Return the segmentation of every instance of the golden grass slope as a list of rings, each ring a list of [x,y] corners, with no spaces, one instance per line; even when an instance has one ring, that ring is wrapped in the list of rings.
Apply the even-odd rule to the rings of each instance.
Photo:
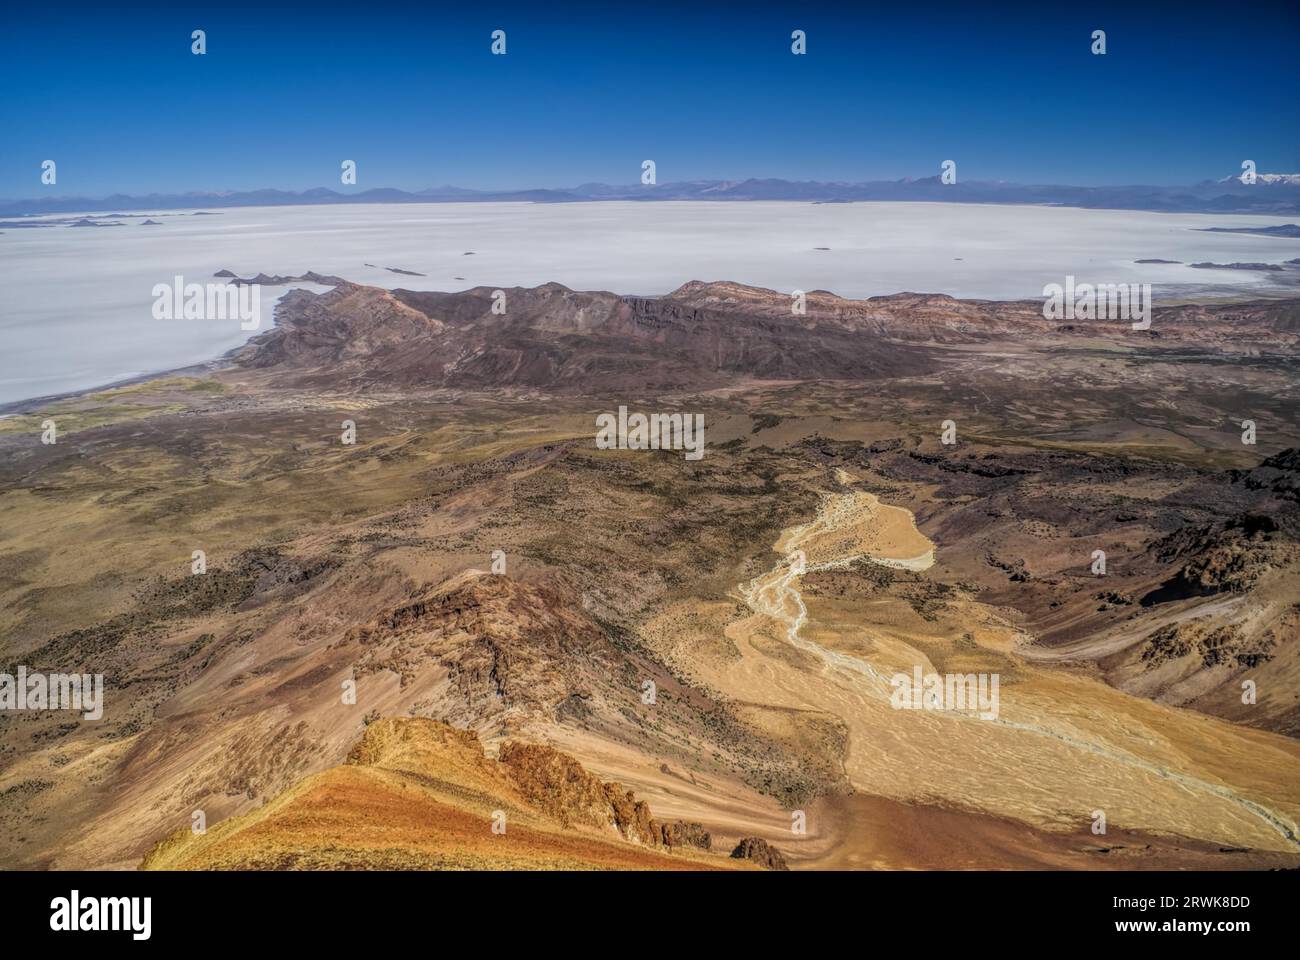
[[[257,810],[212,826],[201,835],[184,828],[158,844],[141,865],[141,869],[501,869],[556,870],[573,869],[676,870],[743,868],[749,865],[695,849],[659,846],[647,830],[658,828],[646,808],[616,784],[607,784],[586,773],[574,760],[547,747],[507,743],[502,750],[508,761],[485,758],[476,734],[421,717],[374,721],[353,750],[349,762],[304,779]],[[504,832],[493,832],[494,819],[504,814]]]

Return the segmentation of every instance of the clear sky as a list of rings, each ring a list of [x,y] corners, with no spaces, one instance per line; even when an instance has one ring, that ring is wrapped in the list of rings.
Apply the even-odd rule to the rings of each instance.
[[[962,178],[1074,184],[1189,183],[1239,173],[1242,159],[1254,159],[1260,172],[1300,172],[1300,3],[1169,4],[1143,12],[1137,3],[946,4],[942,2],[729,4],[647,2],[496,4],[322,2],[291,8],[271,4],[9,3],[0,24],[0,197],[327,187],[339,189],[340,162],[357,161],[358,188],[454,185],[475,188],[564,187],[587,182],[634,183],[644,159],[656,160],[659,181],[761,177],[854,181],[935,175],[944,159],[956,160]],[[57,161],[58,185],[42,187],[40,164]],[[807,32],[807,55],[791,55],[791,30]],[[507,55],[492,56],[490,33],[506,30]],[[1090,53],[1092,30],[1106,30],[1107,55]],[[191,31],[206,30],[207,54],[191,54]]]

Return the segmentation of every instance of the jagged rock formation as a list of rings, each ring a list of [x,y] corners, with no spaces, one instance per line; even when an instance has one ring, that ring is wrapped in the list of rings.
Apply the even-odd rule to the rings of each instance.
[[[758,864],[766,869],[782,871],[790,869],[780,851],[765,840],[757,837],[747,837],[741,839],[730,855],[733,859],[748,860]]]
[[[406,718],[371,722],[343,766],[331,768],[290,787],[258,810],[212,825],[201,836],[183,828],[160,843],[144,860],[142,869],[424,869],[447,868],[524,869],[701,869],[729,867],[729,860],[701,853],[702,843],[667,842],[647,806],[617,784],[600,781],[569,756],[543,745],[506,742],[497,761],[485,757],[476,735],[433,720]]]
[[[356,669],[358,677],[385,670],[397,673],[405,685],[431,662],[446,668],[469,716],[486,717],[499,710],[516,709],[554,711],[564,701],[591,695],[590,672],[608,670],[616,655],[606,634],[562,584],[526,584],[505,576],[474,574],[441,586],[433,593],[389,610],[369,624],[351,630],[344,640],[359,643],[363,650]]]
[[[502,746],[498,760],[510,769],[521,790],[537,807],[550,813],[566,827],[578,821],[600,826],[613,825],[622,836],[631,842],[656,846],[662,843],[661,834],[650,813],[648,805],[635,799],[634,795],[616,783],[605,783],[586,773],[577,761],[547,746],[510,742]]]
[[[712,849],[712,838],[710,833],[697,823],[689,823],[678,820],[670,823],[658,823],[661,844],[668,847],[677,847],[692,846],[706,851]]]

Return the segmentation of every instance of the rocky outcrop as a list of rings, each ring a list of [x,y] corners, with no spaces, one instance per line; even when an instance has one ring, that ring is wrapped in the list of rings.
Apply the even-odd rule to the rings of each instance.
[[[658,825],[661,842],[665,847],[681,847],[690,846],[705,850],[710,850],[712,845],[712,836],[701,824],[693,822],[689,823],[679,820],[668,823],[662,823]]]
[[[607,635],[561,584],[528,584],[503,575],[468,575],[427,595],[386,612],[368,624],[350,632],[347,640],[360,642],[364,650],[357,667],[358,676],[382,670],[393,670],[407,683],[431,663],[445,667],[459,696],[481,716],[496,708],[533,707],[552,712],[562,703],[588,695],[587,668],[594,668],[611,655]]]
[[[347,763],[304,778],[254,810],[210,826],[205,834],[194,834],[187,825],[157,844],[141,865],[145,869],[646,869],[730,869],[738,866],[723,858],[667,849],[672,846],[699,846],[698,825],[681,825],[682,844],[664,844],[662,827],[652,819],[648,806],[618,784],[605,782],[584,770],[572,757],[544,745],[508,742],[495,760],[485,756],[477,734],[430,719],[403,717],[374,720],[350,752]]]
[[[612,826],[628,841],[655,846],[661,845],[660,834],[647,805],[617,783],[607,783],[588,773],[571,757],[544,745],[509,742],[502,746],[499,757],[522,792],[534,806],[552,816],[565,826],[581,823],[597,826]]]
[[[1271,639],[1262,638],[1253,644],[1246,640],[1243,630],[1236,624],[1217,625],[1205,618],[1168,625],[1154,632],[1144,641],[1141,657],[1144,662],[1154,666],[1194,655],[1205,668],[1226,664],[1236,667],[1254,667],[1270,659]]]
[[[1251,490],[1267,490],[1280,499],[1300,503],[1300,448],[1290,448],[1264,460],[1258,467],[1244,471],[1234,471],[1232,475],[1233,483],[1239,483]]]
[[[691,847],[706,851],[711,849],[711,836],[700,824],[681,821],[660,824],[653,817],[649,805],[618,783],[604,781],[584,769],[574,758],[547,745],[508,740],[501,746],[496,763],[482,756],[482,749],[476,734],[434,721],[415,719],[388,719],[371,724],[350,755],[349,763],[427,774],[446,766],[447,755],[461,755],[461,764],[471,764],[482,772],[498,771],[532,807],[566,828],[583,825],[614,829],[624,840],[653,847]]]
[[[764,839],[756,837],[746,837],[741,839],[731,854],[732,858],[752,861],[767,869],[782,871],[789,869],[788,865],[781,853]]]
[[[302,282],[328,286],[336,286],[348,284],[342,278],[331,275],[321,275],[311,270],[301,275],[271,275],[260,273],[251,278],[241,278],[228,269],[223,269],[213,273],[215,277],[230,279],[236,284],[255,284],[276,286]]]
[[[1172,577],[1143,597],[1141,601],[1143,607],[1165,602],[1226,592],[1240,593],[1248,590],[1269,573],[1300,560],[1300,544],[1281,530],[1277,518],[1262,514],[1244,514],[1221,524],[1183,529],[1153,544],[1151,552],[1157,560],[1165,562],[1185,560]]]
[[[655,847],[692,847],[706,851],[711,849],[711,836],[700,824],[681,821],[661,823],[653,819],[648,805],[618,783],[602,781],[586,771],[571,757],[548,746],[511,741],[502,746],[498,759],[510,772],[516,784],[531,803],[566,826],[581,823],[602,827],[611,826],[626,840]]]

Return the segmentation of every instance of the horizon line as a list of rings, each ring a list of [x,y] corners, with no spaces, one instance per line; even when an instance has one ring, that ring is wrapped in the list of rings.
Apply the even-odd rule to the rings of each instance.
[[[837,179],[796,179],[778,176],[716,177],[685,178],[653,184],[615,183],[599,180],[589,180],[567,186],[462,187],[452,183],[435,184],[416,188],[381,185],[359,189],[338,188],[325,185],[300,188],[265,186],[241,188],[199,187],[170,190],[152,190],[144,194],[124,188],[101,194],[41,194],[0,198],[0,203],[37,203],[48,200],[110,200],[121,197],[127,198],[209,196],[222,197],[261,193],[277,193],[295,196],[326,193],[337,197],[352,197],[380,191],[416,195],[449,191],[481,195],[528,193],[564,194],[592,187],[648,192],[678,186],[709,184],[742,185],[748,183],[781,183],[793,185],[835,187],[861,187],[887,185],[941,183],[942,174],[859,180]],[[1004,179],[978,179],[960,180],[944,186],[986,186],[1091,190],[1150,188],[1165,190],[1240,181],[1240,175],[1230,174],[1224,177],[1170,183],[1124,182],[1085,184],[1056,181],[1027,181]],[[1257,177],[1300,178],[1300,173],[1258,171]]]

